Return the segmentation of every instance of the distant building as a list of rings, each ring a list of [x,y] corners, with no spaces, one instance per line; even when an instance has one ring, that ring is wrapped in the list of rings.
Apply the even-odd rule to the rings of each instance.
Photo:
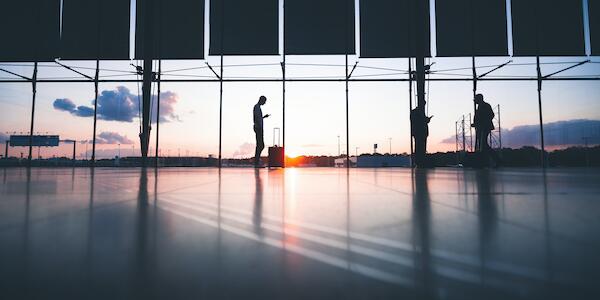
[[[361,155],[358,158],[357,164],[356,162],[357,167],[410,167],[410,157],[402,155]]]
[[[346,165],[346,159],[345,157],[343,158],[336,158],[334,161],[334,166],[337,167],[345,167]],[[350,166],[352,167],[356,166],[357,157],[350,157]]]

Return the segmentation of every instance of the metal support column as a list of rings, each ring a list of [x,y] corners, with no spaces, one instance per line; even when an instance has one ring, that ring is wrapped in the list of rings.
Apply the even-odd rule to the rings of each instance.
[[[473,114],[475,114],[477,109],[477,105],[474,100],[477,93],[477,83],[478,77],[476,69],[476,61],[475,56],[472,56],[472,66],[473,88]],[[474,152],[480,149],[478,131],[476,130],[475,144],[473,149],[472,140],[473,139],[471,130],[470,128],[471,140],[471,148]],[[469,127],[471,127],[471,122],[469,122]],[[466,153],[466,149],[464,149],[465,151]]]
[[[346,76],[345,85],[345,92],[346,100],[345,98],[346,112],[346,165],[348,169],[350,166],[349,144],[349,97],[348,66],[348,55],[346,52],[345,59],[345,72]]]
[[[286,95],[286,78],[285,63],[286,65],[285,53],[283,54],[282,71],[282,80],[283,78],[282,85],[282,148],[284,153],[283,156],[284,157],[283,166],[285,169],[285,119],[285,115],[286,109],[285,111]]]
[[[415,7],[416,11],[414,19],[420,21],[416,23],[415,42],[416,78],[417,88],[417,107],[422,107],[420,111],[421,115],[419,119],[426,120],[426,111],[425,107],[426,103],[425,96],[425,53],[426,55],[425,41],[427,34],[425,25],[422,21],[427,19],[426,16],[430,12],[426,10],[425,1],[415,0]],[[425,141],[423,141],[424,147],[418,151],[421,151],[425,153],[416,153],[416,157],[421,160],[425,160],[425,156],[427,152],[426,145],[427,136],[424,136]],[[417,165],[426,163],[423,161],[418,161]]]
[[[162,70],[161,65],[161,61],[159,58],[158,64],[157,85],[157,98],[156,125],[156,137],[155,158],[155,167],[159,167],[159,134],[160,112],[160,105],[161,83],[161,72]]]
[[[142,131],[140,135],[141,152],[142,160],[142,165],[145,166],[147,158],[149,145],[150,132],[151,128],[150,126],[151,96],[152,72],[152,59],[147,57],[144,60],[143,74],[142,97]]]
[[[219,81],[220,85],[219,106],[219,140],[218,161],[218,167],[221,168],[222,166],[222,121],[223,99],[223,56],[221,52],[220,63],[220,72]]]
[[[283,168],[285,168],[285,150],[286,152],[285,143],[286,139],[285,138],[286,129],[285,123],[286,125],[286,111],[285,107],[286,101],[286,59],[285,26],[285,21],[284,19],[282,28],[283,36],[282,42],[283,44],[283,48],[282,52],[283,56],[283,61],[281,65],[282,67],[282,140],[283,158],[284,156],[283,163]],[[285,0],[283,0],[282,6],[282,11],[285,11]]]
[[[409,102],[409,116],[413,109],[412,96],[412,78],[413,80],[412,62],[410,56],[408,59],[408,69],[409,81],[408,79],[409,87],[409,98],[408,96]],[[412,128],[412,124],[410,124],[410,119],[409,117],[410,139],[410,163],[411,167],[414,167],[414,145]]]
[[[473,87],[473,100],[474,100],[477,93],[477,79],[478,79],[476,70],[475,47],[475,33],[474,35],[476,25],[473,19],[475,15],[475,10],[473,6],[473,1],[475,0],[470,0],[469,3],[470,25],[471,44],[472,64]],[[475,102],[473,101],[474,109],[473,112],[475,114],[477,108]],[[478,139],[476,137],[476,145]],[[471,123],[468,124],[471,126]],[[471,144],[472,151],[473,149]],[[472,141],[472,134],[471,139]]]
[[[151,126],[150,114],[151,110],[151,87],[153,80],[153,72],[152,67],[155,47],[154,36],[154,17],[155,1],[149,1],[145,7],[144,32],[143,74],[142,95],[142,129],[140,135],[140,139],[142,162],[142,166],[146,166],[147,160],[150,136]]]
[[[474,100],[476,93],[477,95],[477,80],[478,78],[476,68],[476,61],[475,56],[472,56],[472,67],[473,85],[473,98]],[[476,109],[476,104],[474,102],[474,113]]]
[[[32,103],[31,118],[29,138],[28,166],[31,166],[32,157],[33,137],[34,124],[35,110],[36,99],[37,85],[38,62],[36,61],[34,65],[33,75],[31,80],[32,86]]]
[[[159,135],[160,113],[160,105],[161,87],[162,65],[162,31],[163,33],[162,24],[163,19],[162,13],[164,9],[162,0],[159,5],[158,20],[158,28],[159,28],[157,36],[158,44],[158,74],[154,76],[157,80],[157,99],[156,103],[157,107],[156,114],[156,134],[155,155],[155,159],[154,164],[157,169],[159,165]]]
[[[9,150],[9,143],[8,139],[5,143],[5,158],[8,158]]]
[[[416,31],[415,36],[415,45],[416,71],[417,91],[417,106],[425,105],[425,51],[426,53],[425,44],[426,32],[425,28],[425,24],[418,21],[426,20],[426,15],[430,13],[426,10],[425,1],[417,0],[413,0],[415,3],[416,14],[415,18],[418,22],[415,27]]]
[[[424,46],[425,44],[425,37],[426,33],[425,28],[425,24],[418,23],[417,25],[416,42],[415,46],[416,50],[416,70],[417,92],[417,106],[425,106],[425,55],[426,50]],[[430,12],[425,12],[425,8],[424,1],[417,1],[416,2],[417,15],[416,20],[426,20],[425,15]],[[425,109],[423,109],[423,114],[425,113]],[[426,117],[423,115],[423,119]]]
[[[76,158],[76,140],[73,140],[73,150],[72,159],[74,164],[75,164]]]
[[[99,87],[99,68],[100,50],[99,45],[101,45],[100,33],[101,25],[104,19],[100,15],[100,8],[101,2],[96,0],[96,11],[96,16],[99,21],[96,25],[96,65],[94,79],[94,92],[95,90],[94,103],[93,128],[92,145],[91,166],[94,167],[95,165],[96,136],[97,134],[97,114]],[[85,77],[89,77],[73,69],[70,69],[78,73],[79,73]]]
[[[96,143],[97,121],[97,108],[99,84],[99,61],[97,58],[96,63],[96,67],[94,79],[94,88],[95,92],[94,101],[94,105],[93,126],[92,149],[91,162],[91,166],[95,166],[95,157]]]
[[[541,92],[542,90],[542,79],[539,54],[536,58],[537,75],[538,81],[537,80],[538,85],[537,89],[538,93],[538,105],[539,115],[540,135],[541,157],[541,164],[542,168],[546,168],[545,149],[544,136],[543,121],[542,98]]]
[[[346,112],[346,168],[350,168],[349,142],[349,88],[348,90],[349,83],[348,79],[349,75],[348,70],[348,49],[349,45],[348,36],[348,22],[349,24],[348,15],[348,0],[346,0],[345,3],[346,4],[344,13],[345,15],[345,92],[346,100],[345,98]]]
[[[225,7],[223,1],[221,1],[221,15],[220,34],[221,38],[220,43],[220,70],[219,81],[220,85],[219,104],[219,131],[218,168],[222,168],[222,119],[223,97],[223,70],[224,68],[223,64],[224,60],[223,61],[224,41],[225,37],[224,35],[225,13],[224,15]]]

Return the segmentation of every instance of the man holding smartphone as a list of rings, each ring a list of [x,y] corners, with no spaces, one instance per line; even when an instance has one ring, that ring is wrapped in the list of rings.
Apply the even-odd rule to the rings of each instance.
[[[263,116],[262,113],[261,106],[265,104],[267,99],[265,96],[260,96],[259,100],[254,106],[253,110],[254,130],[256,137],[256,145],[254,161],[254,167],[256,168],[260,167],[260,158],[262,151],[264,148],[264,136],[263,123],[263,119],[269,117],[269,113]]]
[[[411,134],[414,139],[415,143],[415,147],[414,151],[415,157],[415,165],[418,167],[428,167],[429,165],[426,161],[426,155],[427,139],[429,132],[428,124],[433,116],[426,116],[425,111],[425,106],[426,102],[424,101],[412,110],[410,114],[411,128]]]

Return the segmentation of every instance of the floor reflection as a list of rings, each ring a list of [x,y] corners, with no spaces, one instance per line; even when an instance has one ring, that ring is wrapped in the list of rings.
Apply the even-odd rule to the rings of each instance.
[[[600,189],[589,183],[600,176],[577,173],[577,180],[567,181],[565,174],[493,170],[365,169],[231,170],[110,169],[8,170],[2,184],[0,236],[0,288],[9,299],[34,298],[95,298],[109,298],[112,292],[119,298],[163,298],[175,292],[175,298],[239,298],[257,294],[261,298],[370,298],[395,299],[404,297],[420,299],[548,299],[571,298],[595,292],[600,262],[596,255],[600,242],[593,234],[583,235],[573,229],[583,217],[592,234],[600,225],[593,218],[599,207],[593,197]],[[581,183],[584,176],[591,176],[585,185]],[[568,195],[577,190],[576,197]]]
[[[91,287],[93,283],[92,275],[94,272],[93,265],[92,260],[93,262],[94,236],[94,208],[95,174],[95,169],[90,167],[89,172],[89,190],[87,230],[83,238],[86,242],[85,261],[86,277],[86,286]]]
[[[263,202],[263,187],[260,170],[255,168],[254,172],[255,184],[254,200],[253,215],[253,219],[252,217],[254,227],[254,231],[257,235],[262,236],[263,232],[261,222],[262,222]]]
[[[479,227],[479,246],[481,266],[481,280],[483,284],[485,284],[486,278],[486,258],[489,252],[493,250],[493,245],[496,235],[496,227],[498,219],[496,194],[494,190],[495,184],[489,170],[478,170],[473,174],[475,176]]]
[[[135,236],[136,240],[135,245],[135,250],[133,258],[134,266],[132,277],[134,283],[136,296],[140,298],[149,296],[146,292],[146,285],[152,284],[151,276],[152,274],[151,270],[152,263],[148,247],[149,223],[150,221],[148,217],[149,205],[148,181],[147,170],[146,168],[141,168],[140,170],[138,194],[137,195],[136,229]]]
[[[26,295],[30,295],[26,288],[30,285],[30,262],[31,258],[30,239],[30,219],[32,184],[32,178],[31,169],[28,168],[25,170],[26,174],[25,199],[24,204],[25,206],[23,218],[22,241],[22,251],[20,255],[22,266],[17,274],[22,276],[23,280],[19,283],[19,287]]]
[[[542,174],[543,201],[544,221],[544,234],[545,246],[546,250],[545,253],[546,261],[545,259],[546,275],[546,279],[548,283],[554,281],[553,269],[552,236],[550,229],[550,211],[548,197],[548,180],[546,170]]]
[[[428,299],[433,298],[435,292],[433,280],[430,249],[430,227],[431,217],[430,198],[428,184],[428,174],[429,170],[425,169],[415,169],[412,174],[412,180],[413,192],[412,199],[413,245],[415,261],[416,287],[418,288],[422,298]]]

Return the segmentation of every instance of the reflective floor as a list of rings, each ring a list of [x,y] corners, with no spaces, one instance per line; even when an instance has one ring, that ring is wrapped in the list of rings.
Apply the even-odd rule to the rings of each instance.
[[[517,169],[479,171],[454,169],[415,170],[405,169],[350,169],[318,168],[277,170],[184,168],[142,169],[24,169],[0,169],[0,299],[450,299],[589,299],[600,293],[600,169],[552,169],[548,171]]]

